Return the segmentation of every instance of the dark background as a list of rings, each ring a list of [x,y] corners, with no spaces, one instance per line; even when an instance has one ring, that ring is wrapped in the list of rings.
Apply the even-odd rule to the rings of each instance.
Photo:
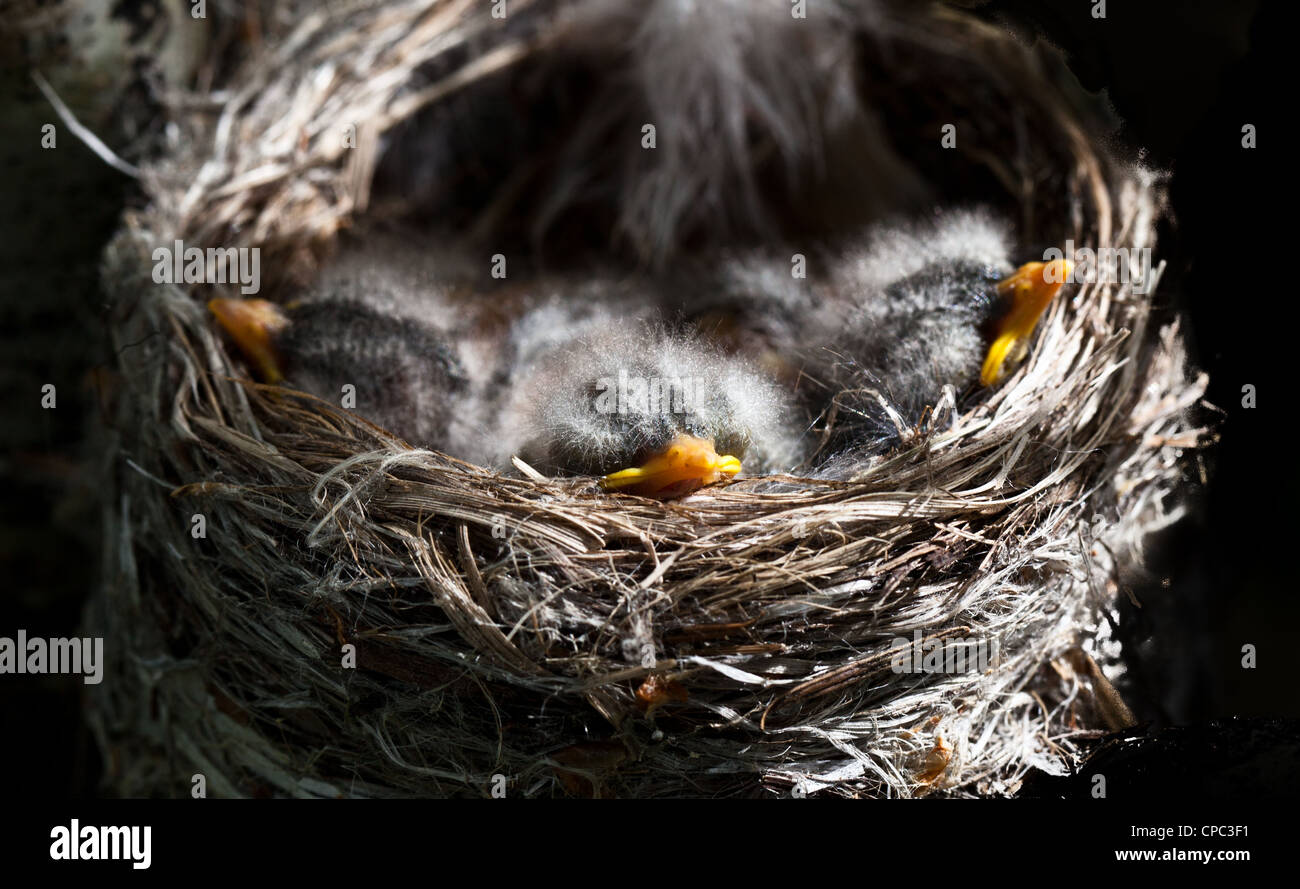
[[[1294,183],[1272,158],[1289,150],[1279,116],[1289,109],[1265,60],[1281,58],[1280,2],[1108,2],[1105,21],[1094,20],[1085,0],[1008,0],[982,6],[983,15],[1042,35],[1065,50],[1078,77],[1089,89],[1105,90],[1123,123],[1118,141],[1145,149],[1147,162],[1171,173],[1172,218],[1164,224],[1156,257],[1169,263],[1159,296],[1170,309],[1187,312],[1195,361],[1211,375],[1208,418],[1218,424],[1219,445],[1187,461],[1192,517],[1153,545],[1150,577],[1132,582],[1142,607],[1123,606],[1119,629],[1128,646],[1129,674],[1121,689],[1138,717],[1151,727],[1200,726],[1225,717],[1300,716],[1300,684],[1292,677],[1300,601],[1289,573],[1297,476],[1289,445],[1294,392],[1282,364],[1298,347],[1278,340],[1291,326],[1289,269],[1278,268]],[[92,370],[108,358],[98,322],[103,303],[96,284],[96,259],[130,193],[127,181],[78,144],[60,143],[57,162],[40,148],[28,116],[6,113],[9,101],[31,100],[31,81],[11,54],[0,67],[0,387],[5,413],[0,433],[0,635],[76,635],[83,602],[98,581],[100,512],[95,492],[96,455],[84,434],[98,409]],[[94,795],[101,765],[80,718],[81,679],[74,677],[0,677],[0,747],[17,745],[5,759],[11,795]],[[58,385],[58,410],[39,409],[40,387],[49,381]],[[1250,152],[1239,145],[1243,123],[1256,124],[1260,147]],[[1241,645],[1257,645],[1258,669],[1241,669]],[[1258,388],[1258,408],[1242,409],[1241,388],[1248,383]]]

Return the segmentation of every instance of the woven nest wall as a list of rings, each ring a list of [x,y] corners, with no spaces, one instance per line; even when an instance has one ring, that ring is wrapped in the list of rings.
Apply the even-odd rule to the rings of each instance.
[[[851,796],[1012,794],[1031,767],[1060,772],[1078,760],[1080,740],[1106,728],[1106,711],[1090,661],[1113,662],[1103,620],[1148,534],[1178,518],[1179,458],[1200,436],[1187,418],[1205,383],[1189,377],[1176,324],[1153,316],[1153,293],[1114,283],[1072,287],[1043,320],[1030,358],[1002,387],[960,412],[949,406],[901,451],[864,463],[851,481],[746,479],[671,504],[603,494],[589,482],[497,473],[407,445],[355,415],[292,390],[255,384],[227,351],[203,305],[215,290],[154,283],[152,250],[173,243],[260,247],[265,291],[312,275],[339,232],[373,211],[371,187],[388,138],[405,122],[564,43],[565,5],[515,2],[506,28],[477,3],[348,4],[313,13],[254,53],[217,92],[173,97],[174,149],[142,169],[146,203],[128,216],[104,259],[121,380],[111,444],[108,577],[89,618],[106,637],[111,679],[95,690],[90,710],[113,790],[126,795],[187,793],[197,772],[214,795],[378,796],[511,794],[652,796],[823,793]],[[949,160],[910,157],[935,182],[979,176],[1043,243],[1150,248],[1161,206],[1158,179],[1103,152],[1048,52],[941,7],[913,30],[880,28],[864,36],[864,59],[943,57],[903,83],[883,65],[863,64],[863,85],[895,134],[961,113],[977,122]],[[891,669],[893,639],[974,639],[997,644],[988,669],[923,676]],[[361,121],[353,149],[338,140],[339,121]],[[192,515],[205,516],[206,537],[192,536]]]

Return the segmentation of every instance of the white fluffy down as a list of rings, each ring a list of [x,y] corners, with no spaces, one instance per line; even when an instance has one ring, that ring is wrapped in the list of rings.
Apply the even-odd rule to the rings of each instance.
[[[729,357],[699,339],[673,334],[658,322],[609,316],[579,330],[575,337],[518,368],[498,439],[503,449],[495,462],[502,463],[514,452],[541,470],[601,474],[631,465],[682,431],[713,440],[720,452],[742,456],[747,473],[763,474],[790,468],[801,453],[791,397],[744,360]],[[539,310],[551,323],[560,320],[554,306]],[[542,321],[536,317],[524,323],[527,327]]]

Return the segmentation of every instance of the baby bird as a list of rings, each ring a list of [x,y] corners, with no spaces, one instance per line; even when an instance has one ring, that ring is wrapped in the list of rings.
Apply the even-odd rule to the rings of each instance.
[[[745,360],[730,356],[694,335],[672,333],[660,322],[642,319],[632,322],[614,315],[522,363],[510,403],[503,415],[507,446],[534,466],[547,472],[599,476],[604,489],[663,499],[682,496],[703,486],[734,477],[744,468],[750,474],[765,474],[786,469],[799,459],[799,433],[791,424],[792,404],[784,391]]]
[[[496,358],[467,320],[474,314],[463,310],[464,294],[448,281],[454,261],[380,237],[350,248],[326,267],[311,287],[285,306],[259,299],[213,299],[208,306],[263,381],[286,384],[348,408],[418,446],[453,452],[462,451],[483,431],[482,393]]]
[[[829,347],[811,359],[832,398],[823,411],[828,427],[830,452],[888,449],[903,439],[939,402],[945,386],[952,386],[958,396],[977,383],[989,387],[1000,381],[1013,363],[1023,358],[1039,318],[1071,272],[1067,261],[1031,262],[1017,268],[1009,261],[1010,241],[1006,228],[985,213],[953,210],[931,224],[877,228],[862,246],[846,250],[830,264],[827,290],[838,296],[821,321]]]

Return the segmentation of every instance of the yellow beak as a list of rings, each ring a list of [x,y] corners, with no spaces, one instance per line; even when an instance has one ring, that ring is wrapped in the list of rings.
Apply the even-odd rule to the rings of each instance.
[[[1004,377],[1008,365],[1021,360],[1027,351],[1029,340],[1043,312],[1063,286],[1072,270],[1071,262],[1062,259],[1049,262],[1033,262],[1025,264],[1009,277],[996,285],[999,295],[1011,298],[1012,308],[997,324],[994,340],[989,349],[981,370],[981,383],[986,386],[994,385]]]
[[[284,379],[279,355],[273,343],[273,337],[287,326],[289,321],[279,306],[267,300],[255,299],[230,299],[219,298],[210,300],[207,307],[253,366],[260,378],[267,382],[278,383]]]
[[[717,454],[712,441],[680,433],[666,448],[646,461],[642,466],[620,470],[602,478],[602,486],[607,490],[619,490],[644,496],[665,499],[683,496],[705,485],[715,483],[736,475],[741,469],[741,461],[733,456],[721,456]]]

